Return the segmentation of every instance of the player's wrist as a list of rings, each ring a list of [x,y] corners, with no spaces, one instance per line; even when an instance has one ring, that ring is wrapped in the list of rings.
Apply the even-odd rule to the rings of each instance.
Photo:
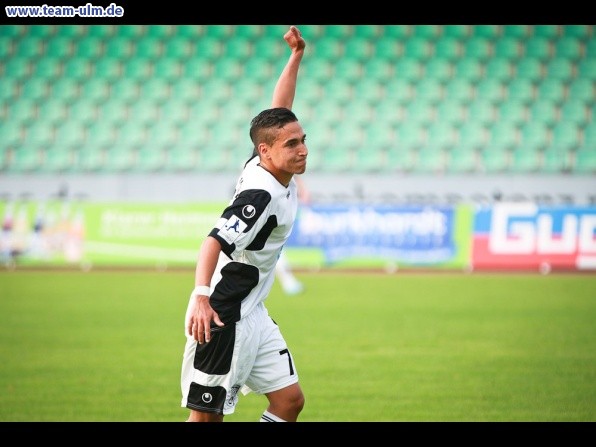
[[[205,296],[210,297],[210,295],[211,291],[209,286],[201,285],[197,286],[196,285],[192,292],[192,296],[194,297],[201,296]]]

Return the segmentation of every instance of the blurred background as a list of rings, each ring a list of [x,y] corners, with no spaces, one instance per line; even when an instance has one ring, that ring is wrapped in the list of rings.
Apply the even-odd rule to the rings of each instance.
[[[592,25],[443,25],[298,25],[307,42],[294,108],[304,127],[310,151],[307,173],[303,175],[314,204],[444,206],[490,206],[496,203],[529,203],[536,206],[591,207],[596,203],[596,27]],[[10,24],[0,26],[0,191],[6,221],[15,220],[17,203],[37,203],[27,212],[32,223],[48,201],[70,202],[71,220],[75,220],[77,203],[158,203],[179,204],[227,201],[242,165],[252,150],[248,134],[250,118],[269,106],[274,84],[289,55],[283,36],[289,25],[148,25]]]

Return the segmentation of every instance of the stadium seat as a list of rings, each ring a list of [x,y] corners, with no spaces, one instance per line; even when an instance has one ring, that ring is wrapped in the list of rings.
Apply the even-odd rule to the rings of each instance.
[[[546,25],[538,24],[534,26],[534,35],[539,37],[543,37],[549,39],[555,39],[561,35],[561,25]]]
[[[134,47],[133,51],[134,55],[134,58],[138,58],[148,60],[154,59],[158,58],[162,56],[164,52],[164,45],[162,40],[156,37],[145,36],[133,42]],[[190,56],[190,50],[186,56],[186,57]],[[171,57],[171,55],[167,55]]]
[[[77,57],[73,57],[65,60],[63,67],[63,76],[72,80],[80,81],[89,79],[93,73],[93,65],[91,61],[86,58]]]
[[[385,33],[384,35],[392,39],[399,40],[407,38],[412,34],[413,30],[413,25],[409,25],[386,25],[384,28]]]
[[[68,108],[66,104],[62,99],[55,97],[51,97],[39,103],[38,108],[38,119],[46,122],[49,124],[54,126],[64,121],[68,118]]]
[[[554,51],[551,43],[549,39],[545,37],[537,35],[535,35],[527,39],[524,43],[524,56],[527,58],[531,58],[541,62],[547,61],[552,55]]]
[[[439,122],[447,124],[457,128],[461,126],[466,118],[466,107],[460,101],[452,100],[443,100],[437,105],[435,118],[437,122]]]
[[[414,166],[414,171],[417,173],[436,173],[443,172],[446,167],[446,155],[442,148],[434,146],[431,144],[425,144],[420,147],[416,153],[416,162]]]
[[[81,97],[81,98],[71,102],[68,107],[68,112],[69,116],[68,121],[74,124],[75,123],[77,124],[88,125],[92,123],[98,119],[98,113],[97,106],[91,101],[86,98]]]
[[[476,35],[463,42],[463,57],[470,59],[474,59],[480,62],[486,62],[492,55],[493,49],[491,40],[489,38],[482,36],[476,36]]]
[[[502,37],[512,37],[518,39],[527,39],[532,35],[533,31],[530,25],[516,24],[507,24],[502,26]]]
[[[341,59],[344,54],[344,50],[343,45],[341,40],[334,37],[325,36],[320,38],[317,42],[317,45],[313,49],[313,58],[321,58],[329,61],[334,62]]]
[[[523,55],[523,46],[519,39],[514,37],[508,36],[504,36],[496,41],[494,47],[494,57],[504,59],[511,62],[515,62],[520,59]]]
[[[504,83],[495,77],[487,77],[480,80],[476,86],[476,100],[481,100],[496,105],[500,104],[505,99],[507,91]]]
[[[432,122],[435,118],[435,107],[431,102],[427,102],[422,100],[417,100],[411,102],[406,108],[406,120],[413,125],[418,125],[425,126]]]
[[[130,58],[134,55],[134,47],[133,40],[127,37],[119,36],[115,36],[107,41],[105,45],[105,55],[109,57],[113,57],[122,60]]]
[[[443,150],[449,151],[452,147],[456,145],[458,133],[457,128],[448,122],[438,119],[430,124],[427,131],[427,145]]]
[[[386,163],[383,171],[390,172],[406,173],[411,172],[414,168],[416,159],[415,158],[415,150],[404,145],[397,145],[389,149],[385,156]]]
[[[563,28],[563,37],[573,37],[578,39],[581,41],[587,40],[589,38],[593,36],[592,31],[593,25],[566,24]]]
[[[497,110],[495,104],[490,100],[480,96],[469,103],[467,109],[467,116],[468,122],[472,122],[486,126],[491,125],[497,117]]]
[[[232,82],[239,78],[243,75],[244,71],[244,66],[240,59],[229,57],[222,57],[214,62],[213,67],[213,77],[223,80],[227,82]]]
[[[38,59],[42,57],[44,53],[45,46],[44,45],[44,40],[41,38],[27,35],[15,41],[15,54],[21,57],[32,59]]]
[[[312,24],[310,25],[304,25],[300,27],[301,32],[306,41],[316,41],[324,35],[325,31],[325,26],[317,24]],[[287,32],[287,26],[283,25],[268,25],[266,28],[266,34],[271,37],[278,39],[282,36]]]
[[[38,111],[38,107],[36,102],[30,99],[24,98],[20,98],[7,104],[7,119],[12,122],[27,125],[36,120]]]
[[[344,43],[344,54],[350,58],[355,60],[359,62],[359,63],[363,63],[371,59],[373,56],[375,48],[370,40],[366,38],[354,35],[348,39]]]
[[[456,61],[455,66],[455,76],[463,78],[475,83],[483,77],[484,73],[484,67],[482,62],[478,58],[474,57],[462,57]]]
[[[394,71],[393,66],[388,60],[378,57],[374,57],[368,61],[363,64],[363,78],[368,79],[379,81],[385,83],[394,77]]]
[[[424,62],[426,61],[433,55],[434,47],[431,41],[423,37],[419,37],[414,35],[405,40],[403,47],[403,57],[412,59],[417,61]]]
[[[15,55],[10,58],[5,62],[3,76],[7,76],[19,81],[29,76],[32,72],[32,64],[31,59]]]
[[[529,79],[521,77],[515,77],[507,86],[507,100],[515,100],[520,102],[526,105],[530,104],[535,98],[536,94],[535,87],[532,81]]]
[[[169,25],[163,24],[159,25],[153,24],[144,26],[144,30],[138,37],[145,38],[143,37],[156,38],[165,41],[174,38],[177,34],[177,26],[173,25]]]
[[[488,173],[503,173],[508,171],[510,167],[510,150],[501,145],[496,145],[489,143],[488,145],[481,148],[478,153],[479,159],[479,170]]]
[[[161,57],[154,62],[153,67],[153,76],[163,79],[170,82],[170,83],[177,82],[183,74],[186,66],[183,61],[169,57]]]
[[[25,80],[21,84],[21,97],[26,99],[30,99],[37,103],[42,101],[47,98],[50,92],[50,82],[46,78],[33,76]]]
[[[581,59],[577,65],[577,76],[582,78],[586,78],[593,82],[596,82],[596,54],[588,58]]]
[[[513,79],[515,71],[515,63],[508,59],[499,57],[493,57],[486,63],[485,68],[484,77],[495,79],[499,81],[507,83]]]
[[[114,81],[111,86],[110,96],[110,100],[116,100],[124,102],[126,104],[131,104],[141,97],[140,92],[139,83],[135,80],[127,77],[123,77],[115,80]]]
[[[506,122],[518,127],[528,120],[528,109],[523,101],[519,100],[516,98],[512,98],[504,101],[497,107],[498,118],[499,122]]]
[[[81,81],[80,85],[79,96],[80,98],[93,104],[101,104],[110,98],[111,90],[111,85],[109,81],[104,78],[98,77],[93,77]]]
[[[423,101],[430,104],[435,105],[441,101],[443,97],[443,85],[440,80],[430,77],[424,77],[414,84],[414,94],[417,101]]]
[[[136,172],[159,172],[164,169],[166,161],[166,148],[161,141],[155,141],[149,138],[146,145],[144,145],[138,149],[135,163],[132,169]]]
[[[99,38],[94,36],[86,36],[72,42],[73,46],[73,57],[80,57],[90,59],[94,59],[98,58],[102,56],[104,51],[104,45],[103,41]],[[57,45],[64,44],[66,43],[58,41]],[[64,54],[61,56],[56,57],[64,57],[68,54]]]
[[[583,77],[579,77],[572,80],[568,86],[567,96],[567,100],[573,101],[578,100],[583,102],[587,105],[593,104],[596,100],[596,86],[593,80]]]
[[[565,150],[571,152],[577,149],[581,145],[580,128],[575,122],[571,121],[560,120],[552,127],[551,140],[552,144],[558,146],[561,150]]]
[[[266,61],[278,61],[285,53],[285,48],[283,42],[280,42],[279,37],[272,37],[264,36],[253,42],[253,55],[249,60],[256,58],[262,59]]]
[[[463,55],[463,46],[461,42],[457,37],[443,36],[435,42],[434,49],[434,56],[440,58],[447,60],[452,63]]]
[[[340,105],[344,105],[353,99],[354,95],[353,84],[345,79],[337,78],[332,78],[322,85],[322,89],[325,99],[336,101]]]
[[[385,85],[385,101],[389,101],[397,106],[409,103],[414,98],[414,91],[413,82],[408,79],[396,77],[389,80]]]
[[[19,120],[15,120],[4,119],[0,121],[0,133],[2,137],[0,140],[0,148],[4,154],[9,150],[13,150],[19,146],[21,142],[24,137],[24,133],[23,126]]]
[[[95,76],[100,77],[112,82],[118,79],[122,76],[123,72],[123,63],[119,59],[106,57],[102,57],[94,61],[93,66],[93,72]]]
[[[529,110],[529,120],[530,120],[542,123],[548,126],[552,126],[558,119],[558,109],[557,104],[553,101],[547,98],[539,98],[530,105]]]
[[[559,58],[565,58],[571,62],[575,62],[581,58],[583,54],[581,41],[577,38],[572,36],[563,36],[556,40],[554,44],[554,57]]]
[[[540,171],[546,173],[565,173],[570,171],[571,167],[571,161],[570,152],[553,144],[549,144],[543,151]]]
[[[99,168],[101,163],[100,156],[93,157],[90,152],[100,152],[111,147],[116,144],[116,138],[117,134],[115,128],[115,123],[111,123],[103,120],[99,120],[87,127],[86,139],[79,152],[78,162],[81,163],[83,160],[86,164],[82,168],[86,170]],[[87,152],[83,157],[80,156],[83,150]]]
[[[574,65],[568,58],[564,57],[554,57],[547,62],[545,66],[546,72],[546,76],[550,78],[557,79],[565,83],[569,81],[575,76],[574,71]]]
[[[161,103],[169,98],[171,91],[171,86],[170,82],[161,78],[153,77],[142,83],[140,83],[140,98],[153,101],[157,104]]]
[[[32,67],[32,76],[50,81],[54,80],[60,76],[62,72],[62,62],[57,58],[46,56],[35,63]]]
[[[36,160],[40,155],[40,150],[44,150],[54,142],[54,128],[50,125],[42,121],[37,121],[29,124],[25,129],[25,137],[22,143],[22,148],[24,152],[29,152],[34,153]],[[31,161],[34,159],[27,156],[19,161]],[[38,159],[36,163],[41,162]]]
[[[108,40],[115,35],[117,31],[117,27],[115,25],[105,24],[100,24],[96,25],[90,26],[88,28],[87,36],[97,37],[103,40]],[[65,28],[64,26],[60,26],[58,32],[62,32]]]
[[[456,174],[467,173],[472,173],[478,171],[478,156],[476,148],[462,144],[460,145],[456,145],[448,151],[446,152],[445,169],[447,172]]]
[[[526,56],[519,61],[516,65],[516,74],[515,72],[516,79],[520,78],[534,83],[541,81],[545,75],[546,71],[543,63],[539,59]]]
[[[571,166],[572,172],[576,174],[592,174],[596,173],[596,150],[594,150],[594,146],[581,146],[575,153],[573,158],[573,162]]]
[[[146,27],[142,25],[132,24],[128,24],[117,27],[116,33],[114,37],[117,39],[121,38],[125,38],[129,40],[136,40],[144,37],[146,33]]]
[[[416,151],[426,143],[426,129],[421,125],[414,122],[412,123],[408,122],[396,128],[397,147],[403,150],[408,151],[412,150]]]
[[[361,63],[357,60],[352,58],[343,58],[335,63],[334,74],[335,72],[334,79],[343,80],[347,81],[351,83],[355,83],[361,79],[363,74],[363,67]]]
[[[160,118],[159,111],[160,113],[160,103],[153,100],[142,95],[140,99],[131,104],[128,109],[128,120],[131,124],[140,126],[141,127],[153,126]]]
[[[353,90],[353,94],[355,99],[359,99],[365,101],[366,103],[376,105],[380,101],[384,99],[385,95],[385,90],[383,84],[376,79],[372,78],[365,77],[354,85]]]
[[[374,44],[375,58],[380,58],[380,59],[392,62],[398,60],[402,53],[402,47],[398,40],[388,36],[384,36],[376,40]]]
[[[68,172],[69,171],[76,167],[74,163],[74,153],[71,147],[61,147],[59,144],[48,147],[42,154],[42,161],[39,168],[39,172],[50,173]]]
[[[534,149],[522,145],[513,149],[511,153],[511,162],[508,171],[515,173],[535,173],[540,171],[541,167],[541,154],[540,150]]]
[[[372,41],[382,36],[384,32],[384,25],[366,24],[358,24],[353,26],[353,36],[363,38]]]
[[[365,143],[363,145],[354,149],[353,154],[353,167],[352,171],[356,173],[374,173],[383,170],[385,162],[384,151],[375,146],[372,146]]]
[[[537,85],[537,99],[548,99],[559,105],[564,101],[566,93],[565,83],[559,79],[547,77],[541,83]]]
[[[234,32],[235,36],[247,39],[253,41],[261,38],[264,33],[264,25],[244,24],[235,26]],[[283,34],[280,35],[283,36]]]
[[[223,47],[223,52],[222,57],[230,59],[236,60],[242,63],[252,56],[253,52],[253,46],[251,40],[248,38],[240,36],[234,36],[227,41]]]
[[[521,151],[526,151],[533,156],[533,152],[539,152],[545,148],[550,141],[549,128],[543,121],[530,121],[521,128],[520,141],[519,147]],[[520,163],[527,159],[524,156]]]
[[[352,155],[351,151],[340,145],[340,142],[336,142],[337,146],[332,146],[325,149],[321,154],[321,164],[325,167],[325,171],[334,173],[343,172],[349,172],[353,166]]]
[[[509,121],[500,120],[488,127],[488,138],[487,145],[496,150],[511,150],[519,144],[519,135],[516,123]]]
[[[425,78],[432,78],[444,83],[451,79],[454,73],[454,68],[452,63],[447,58],[441,57],[432,57],[428,62],[425,67]]]
[[[208,34],[201,37],[195,44],[194,57],[198,58],[202,60],[213,62],[222,56],[224,46],[221,40],[211,35]],[[209,26],[208,29],[212,29],[212,26]]]
[[[339,24],[335,24],[331,25],[325,25],[323,32],[323,36],[326,38],[333,38],[339,40],[345,40],[353,36],[354,32],[353,25]]]
[[[106,172],[113,173],[130,172],[134,168],[136,161],[136,148],[130,147],[129,141],[118,139],[119,145],[109,148],[105,152],[103,162],[101,169]]]
[[[485,39],[489,41],[493,41],[500,37],[501,33],[500,25],[488,24],[478,24],[472,26],[472,36],[481,38]]]
[[[560,111],[559,122],[564,122],[566,121],[574,123],[577,126],[581,128],[587,124],[590,119],[590,115],[586,106],[586,105],[582,99],[572,98],[574,99],[567,99],[562,105]]]
[[[468,148],[479,149],[487,142],[488,138],[487,131],[481,122],[475,121],[468,121],[463,124],[459,130],[458,143]]]

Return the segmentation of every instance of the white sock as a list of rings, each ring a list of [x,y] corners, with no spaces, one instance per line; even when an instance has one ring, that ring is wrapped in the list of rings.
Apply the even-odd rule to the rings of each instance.
[[[259,422],[286,422],[286,421],[278,417],[267,411],[265,411],[261,417]]]

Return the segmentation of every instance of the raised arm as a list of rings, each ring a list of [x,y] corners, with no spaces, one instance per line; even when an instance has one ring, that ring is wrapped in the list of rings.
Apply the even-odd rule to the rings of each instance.
[[[303,56],[306,43],[297,27],[291,26],[284,38],[291,50],[291,54],[287,63],[282,71],[274,89],[272,103],[272,107],[284,107],[290,109],[292,108],[295,95],[299,66]]]

